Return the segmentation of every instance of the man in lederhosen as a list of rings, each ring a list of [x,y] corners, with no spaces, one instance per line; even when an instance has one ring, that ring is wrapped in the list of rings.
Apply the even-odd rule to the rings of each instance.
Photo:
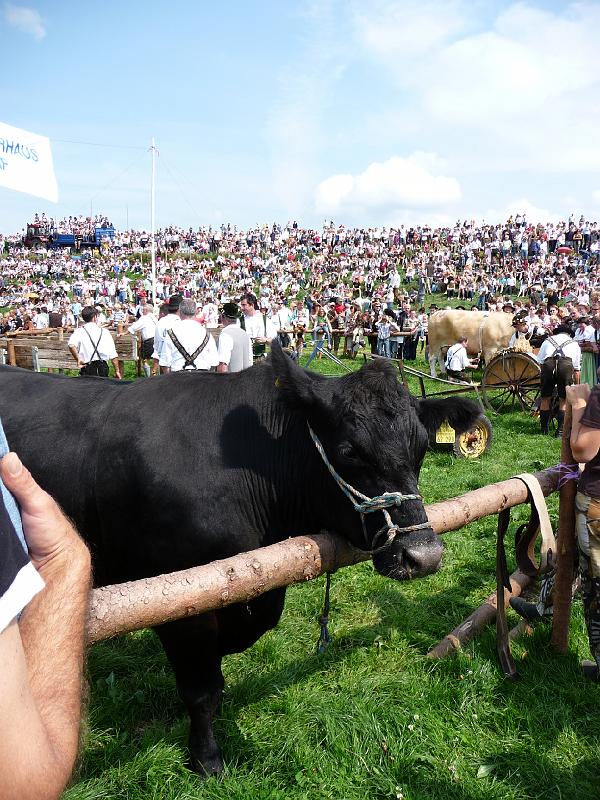
[[[219,364],[217,349],[213,336],[195,319],[196,311],[196,301],[189,299],[181,300],[178,313],[179,318],[167,332],[162,348],[159,362],[161,369],[165,372],[209,370]]]
[[[150,376],[151,372],[151,368],[148,362],[151,360],[154,350],[154,338],[157,325],[157,321],[154,315],[154,306],[145,303],[141,308],[141,316],[133,324],[128,327],[128,332],[135,335],[139,332],[141,337],[141,346],[140,357],[145,375]]]
[[[549,424],[551,413],[551,402],[553,391],[556,386],[559,399],[559,407],[557,436],[561,436],[563,427],[566,392],[566,386],[579,382],[581,357],[581,350],[578,344],[571,338],[571,330],[568,325],[562,324],[556,327],[552,335],[543,342],[536,359],[541,366],[541,384],[540,421],[541,433],[545,435],[549,434]]]
[[[92,306],[87,306],[81,311],[81,316],[84,323],[82,327],[76,329],[68,340],[68,348],[76,361],[81,375],[105,377],[109,375],[108,361],[112,361],[116,378],[121,379],[121,372],[114,342],[110,333],[98,325],[98,310]]]

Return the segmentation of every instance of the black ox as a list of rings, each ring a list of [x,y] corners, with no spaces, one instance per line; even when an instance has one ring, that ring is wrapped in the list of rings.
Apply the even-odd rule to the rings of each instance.
[[[468,399],[415,400],[398,382],[394,367],[381,361],[365,365],[359,372],[338,378],[326,378],[299,368],[274,344],[270,360],[238,374],[177,373],[134,383],[33,373],[10,367],[0,367],[0,415],[10,444],[37,479],[59,502],[92,547],[96,585],[121,582],[208,563],[300,534],[315,534],[324,529],[341,534],[357,547],[368,551],[385,518],[380,510],[365,516],[365,525],[328,470],[309,434],[308,422],[320,440],[331,463],[341,477],[369,498],[387,492],[417,495],[417,479],[430,434],[446,418],[458,431],[469,430],[480,410]],[[250,602],[159,626],[156,630],[176,675],[178,691],[189,712],[191,765],[200,772],[215,773],[222,769],[222,758],[212,730],[212,719],[219,706],[223,687],[221,656],[246,649],[280,620],[286,590],[279,588]],[[443,545],[429,526],[379,538],[373,560],[378,573],[398,580],[426,575],[439,569]],[[388,510],[393,523],[399,529],[426,523],[423,503],[418,497]]]

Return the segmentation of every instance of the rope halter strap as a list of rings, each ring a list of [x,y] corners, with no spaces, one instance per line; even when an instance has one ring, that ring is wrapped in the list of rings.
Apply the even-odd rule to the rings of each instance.
[[[337,472],[328,459],[322,444],[308,422],[308,430],[316,448],[330,473],[340,488],[348,498],[356,511],[360,514],[363,532],[367,546],[366,551],[373,554],[383,549],[395,538],[396,534],[422,529],[430,527],[430,523],[426,522],[404,527],[394,525],[387,508],[400,507],[405,500],[423,499],[420,494],[403,494],[399,492],[385,492],[378,496],[370,498],[359,491],[343,479]],[[369,545],[365,522],[365,515],[379,510],[383,513],[386,524],[377,531]],[[375,544],[381,536],[385,536],[385,541],[376,548]]]

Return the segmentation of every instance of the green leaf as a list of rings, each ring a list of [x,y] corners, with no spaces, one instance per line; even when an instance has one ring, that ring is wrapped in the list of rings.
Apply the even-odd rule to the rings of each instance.
[[[492,774],[495,769],[495,765],[491,764],[482,764],[478,769],[477,774],[477,778],[483,778],[487,777]]]

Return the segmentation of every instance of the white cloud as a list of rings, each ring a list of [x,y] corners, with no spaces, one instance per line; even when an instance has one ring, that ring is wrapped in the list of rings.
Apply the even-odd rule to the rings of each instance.
[[[401,3],[395,2],[387,2],[382,6],[370,9],[368,15],[358,11],[355,16],[355,26],[366,47],[377,53],[383,58],[397,60],[399,53],[404,61],[408,55],[412,58],[442,46],[459,34],[468,30],[470,15],[464,13],[463,4],[457,0],[447,0],[441,4],[432,0],[425,2],[405,1]]]
[[[416,152],[407,158],[393,157],[384,162],[374,162],[358,175],[344,174],[333,175],[321,182],[316,189],[315,203],[317,211],[322,214],[333,214],[346,213],[367,216],[374,212],[381,216],[400,209],[438,209],[458,201],[461,197],[460,184],[455,178],[437,174],[442,164],[435,154]]]
[[[32,36],[39,41],[45,37],[47,32],[41,16],[37,10],[23,6],[19,6],[8,3],[4,5],[4,17],[7,24],[14,28]]]
[[[600,207],[600,189],[592,191],[592,201],[594,205]]]
[[[427,146],[445,150],[454,166],[461,160],[467,169],[491,171],[540,169],[560,173],[600,168],[600,149],[597,144],[600,121],[600,49],[597,45],[597,32],[600,28],[600,2],[573,2],[554,11],[519,1],[487,20],[479,3],[435,0],[422,2],[388,2],[376,4],[368,20],[355,13],[355,33],[362,56],[380,65],[397,86],[398,92],[390,97],[384,113],[393,115],[394,103],[404,107],[411,102],[411,125],[445,138],[444,147],[434,142]],[[400,116],[397,133],[402,134],[402,120]],[[425,23],[426,17],[432,21],[430,30]]]

